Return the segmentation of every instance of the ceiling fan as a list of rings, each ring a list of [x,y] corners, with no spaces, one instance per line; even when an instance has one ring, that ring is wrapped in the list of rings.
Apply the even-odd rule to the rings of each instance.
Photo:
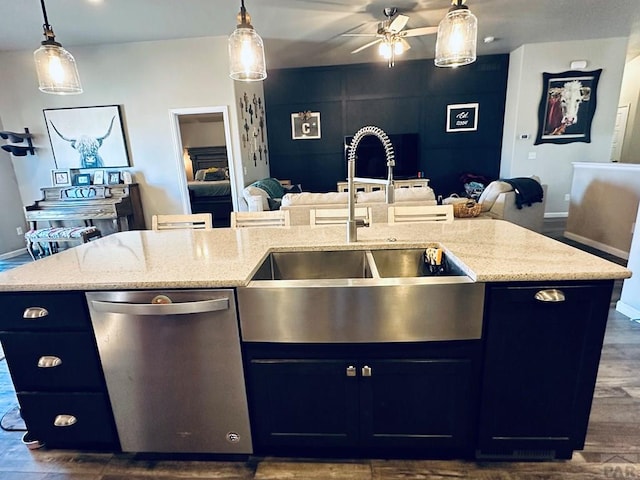
[[[395,56],[411,48],[405,37],[410,37],[434,34],[438,32],[438,27],[425,27],[403,30],[409,19],[407,15],[398,14],[398,9],[395,7],[387,7],[382,10],[387,20],[380,22],[377,32],[373,33],[346,33],[342,36],[373,36],[378,38],[350,52],[355,54],[377,44],[379,45],[379,52],[384,58],[388,60],[388,66],[393,67],[395,60]]]

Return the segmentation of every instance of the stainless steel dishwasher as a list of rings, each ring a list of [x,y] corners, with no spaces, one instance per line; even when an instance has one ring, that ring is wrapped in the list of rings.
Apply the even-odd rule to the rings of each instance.
[[[155,291],[124,291],[90,292],[86,295],[122,450],[127,452],[252,453],[252,446],[235,302],[233,290],[191,290]]]

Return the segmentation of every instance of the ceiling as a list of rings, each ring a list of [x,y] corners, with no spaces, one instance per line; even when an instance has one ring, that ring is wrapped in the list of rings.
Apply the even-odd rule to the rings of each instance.
[[[406,28],[436,26],[448,10],[450,0],[332,0],[245,0],[245,5],[252,18],[252,23],[265,42],[268,68],[298,67],[382,61],[373,47],[356,54],[349,53],[371,40],[365,37],[344,37],[343,33],[374,33],[378,22],[384,19],[383,10],[384,6],[395,6],[410,18]],[[235,27],[241,0],[46,0],[49,23],[53,26],[57,39],[73,54],[73,47],[90,45],[210,36],[228,36]],[[507,53],[524,44],[615,37],[630,37],[627,59],[640,55],[640,0],[467,0],[467,4],[478,19],[478,55]],[[39,0],[0,0],[0,50],[35,50],[42,39],[42,15]],[[409,38],[412,47],[404,57],[408,59],[434,58],[435,35]],[[493,43],[484,43],[482,39],[488,36],[497,38]]]

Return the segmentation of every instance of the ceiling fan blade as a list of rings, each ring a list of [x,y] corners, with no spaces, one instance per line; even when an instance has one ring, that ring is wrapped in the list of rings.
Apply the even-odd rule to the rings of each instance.
[[[403,37],[412,37],[417,36],[434,34],[438,32],[438,27],[421,27],[419,28],[406,30],[400,33]]]
[[[403,38],[399,38],[399,40],[401,43],[403,47],[403,51],[406,51],[410,49],[411,47],[411,46],[408,41],[407,41]]]
[[[364,45],[356,49],[351,52],[353,54],[357,53],[378,43],[382,41],[382,39],[377,39]]]
[[[410,17],[400,14],[396,16],[396,17],[391,23],[389,26],[389,31],[393,33],[397,33],[401,31],[406,25]]]

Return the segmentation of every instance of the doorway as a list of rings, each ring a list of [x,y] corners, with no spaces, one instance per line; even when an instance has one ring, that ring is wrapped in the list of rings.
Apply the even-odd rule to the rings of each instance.
[[[171,125],[177,169],[183,208],[183,213],[212,213],[214,227],[228,227],[230,222],[230,212],[237,209],[236,169],[232,152],[228,110],[226,106],[205,107],[174,109],[170,110]]]

